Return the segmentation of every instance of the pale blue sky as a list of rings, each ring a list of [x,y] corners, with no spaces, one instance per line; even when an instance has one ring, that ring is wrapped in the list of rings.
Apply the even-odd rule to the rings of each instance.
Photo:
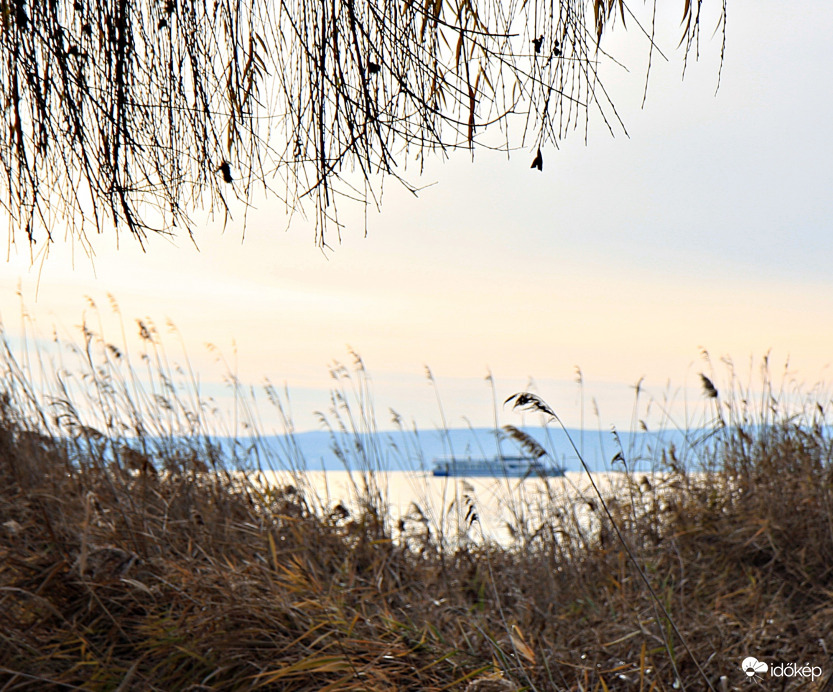
[[[609,48],[628,65],[629,73],[611,65],[603,75],[630,135],[611,138],[600,122],[592,123],[587,146],[580,131],[571,134],[558,151],[546,147],[543,173],[529,170],[532,150],[507,157],[483,151],[430,164],[422,179],[412,170],[411,181],[427,186],[416,200],[391,181],[386,183],[382,213],[371,212],[365,239],[359,213],[342,208],[349,226],[327,257],[314,247],[311,228],[298,218],[287,233],[281,207],[264,203],[251,215],[244,244],[239,225],[207,224],[196,232],[200,253],[186,240],[153,239],[146,255],[125,237],[117,253],[113,237],[95,238],[95,273],[87,260],[60,246],[45,264],[36,301],[37,269],[29,268],[27,248],[15,248],[2,276],[1,314],[13,334],[19,322],[14,288],[20,280],[27,307],[46,334],[54,321],[71,333],[85,308],[84,294],[106,307],[106,293],[115,295],[127,320],[149,316],[161,326],[167,317],[177,324],[204,381],[218,380],[220,372],[202,344],[212,341],[230,357],[232,340],[236,340],[241,380],[257,385],[266,377],[296,393],[294,411],[299,428],[316,428],[312,410],[327,407],[328,362],[348,359],[347,344],[363,355],[374,379],[378,410],[390,407],[428,427],[439,420],[422,365],[435,371],[450,422],[490,423],[491,397],[482,377],[492,369],[501,399],[526,386],[529,376],[570,425],[579,423],[574,365],[584,370],[587,398],[597,397],[604,424],[626,425],[631,413],[631,385],[644,376],[649,391],[661,396],[667,381],[697,394],[700,347],[743,364],[772,348],[776,364],[789,357],[798,378],[811,384],[823,377],[833,350],[833,139],[830,135],[833,7],[829,2],[782,3],[729,0],[726,56],[720,89],[715,96],[720,37],[711,38],[711,20],[704,22],[700,63],[691,63],[682,82],[677,6],[658,37],[670,64],[655,56],[646,108],[640,109],[647,51],[634,32]]]

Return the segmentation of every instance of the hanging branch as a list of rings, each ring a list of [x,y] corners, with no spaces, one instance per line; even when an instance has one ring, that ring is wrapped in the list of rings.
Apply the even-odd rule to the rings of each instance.
[[[259,187],[283,200],[289,212],[299,211],[315,218],[315,241],[324,246],[329,228],[339,228],[337,209],[345,197],[374,205],[386,175],[402,181],[409,160],[421,168],[427,156],[457,148],[495,146],[487,131],[506,132],[511,120],[519,122],[520,146],[557,144],[570,130],[587,124],[589,111],[598,111],[611,130],[622,124],[599,81],[597,64],[606,30],[631,12],[621,0],[533,0],[521,3],[498,0],[246,0],[0,0],[0,67],[3,108],[0,112],[0,204],[9,217],[11,241],[24,231],[29,244],[57,241],[56,232],[86,244],[88,232],[125,229],[143,243],[150,233],[192,232],[194,210],[204,207],[227,215],[233,197],[247,204]],[[686,54],[697,53],[701,2],[684,1],[683,42]]]

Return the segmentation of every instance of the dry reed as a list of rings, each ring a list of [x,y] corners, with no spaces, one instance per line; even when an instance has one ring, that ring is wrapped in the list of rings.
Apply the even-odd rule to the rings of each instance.
[[[87,328],[75,389],[57,375],[57,389],[46,390],[6,344],[0,410],[0,689],[118,690],[432,690],[441,691],[747,689],[740,661],[747,656],[818,665],[833,675],[833,496],[828,397],[798,398],[775,388],[767,370],[762,398],[741,387],[732,372],[720,391],[704,376],[708,406],[717,406],[711,433],[684,450],[664,449],[661,475],[627,473],[615,496],[527,509],[508,548],[477,534],[477,497],[456,498],[470,540],[455,541],[416,505],[409,515],[393,522],[376,472],[382,454],[358,434],[377,430],[366,379],[351,394],[336,390],[324,422],[355,437],[355,446],[340,453],[361,458],[354,507],[325,505],[297,472],[293,484],[265,487],[253,481],[261,452],[219,445],[208,435],[208,405],[181,384],[196,380],[171,368],[152,328],[145,323],[148,370],[139,375],[124,348],[111,347]],[[826,680],[782,680],[784,689],[821,690]],[[526,394],[515,400],[555,414],[541,398]],[[285,461],[292,468],[303,464],[289,438]],[[237,474],[242,459],[251,471]]]

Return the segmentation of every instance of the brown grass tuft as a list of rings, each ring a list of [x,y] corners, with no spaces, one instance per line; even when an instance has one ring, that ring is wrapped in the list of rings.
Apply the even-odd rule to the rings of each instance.
[[[773,661],[816,664],[833,673],[833,464],[826,401],[808,403],[799,412],[766,389],[766,405],[756,404],[746,391],[729,396],[728,420],[685,450],[663,449],[664,465],[650,473],[630,473],[604,498],[609,518],[595,499],[558,500],[540,508],[527,507],[513,543],[505,547],[485,538],[448,542],[417,503],[397,524],[390,516],[372,467],[355,484],[359,502],[331,507],[319,502],[298,472],[291,485],[263,487],[252,473],[233,472],[232,457],[200,434],[122,436],[117,425],[88,425],[79,402],[66,397],[54,408],[63,423],[50,429],[49,411],[12,360],[7,362],[0,408],[0,685],[2,689],[169,690],[371,690],[458,691],[748,689],[740,663],[747,655]],[[122,398],[121,421],[132,430],[157,429],[138,397]],[[176,388],[167,388],[165,414],[190,421]],[[479,521],[477,498],[468,493],[459,500],[468,529]],[[614,529],[625,539],[663,608],[650,596]],[[785,689],[821,690],[825,680],[783,680]],[[515,404],[550,411],[544,400],[515,398]],[[380,451],[360,444],[351,452],[373,461]],[[686,640],[687,651],[667,623],[663,609]],[[365,411],[353,419],[372,430],[372,416]],[[123,350],[111,367],[128,367],[127,350]],[[347,417],[344,396],[333,401]]]

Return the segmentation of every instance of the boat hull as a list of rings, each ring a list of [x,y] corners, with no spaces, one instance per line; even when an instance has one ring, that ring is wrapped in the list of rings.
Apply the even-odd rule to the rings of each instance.
[[[564,469],[553,466],[546,466],[539,461],[513,458],[503,459],[464,460],[436,460],[431,474],[436,477],[495,477],[516,478],[539,477],[555,477],[564,475]]]
[[[524,473],[503,473],[499,471],[469,472],[458,472],[435,469],[431,471],[434,477],[482,477],[517,478],[538,477],[542,476],[547,477],[560,477],[564,475],[563,471],[556,469],[541,471],[531,471]]]

